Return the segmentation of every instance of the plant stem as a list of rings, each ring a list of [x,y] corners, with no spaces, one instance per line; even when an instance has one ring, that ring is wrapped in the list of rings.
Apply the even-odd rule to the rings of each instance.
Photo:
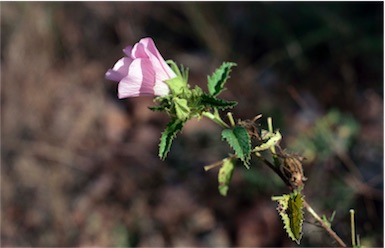
[[[291,185],[290,183],[280,170],[279,167],[278,167],[274,165],[269,161],[265,158],[257,153],[255,155],[265,163],[269,168],[275,172],[288,187],[291,187]]]
[[[222,120],[217,112],[214,114],[213,114],[209,112],[203,112],[202,115],[210,119],[219,125],[223,128],[229,128],[229,125],[227,124]]]
[[[313,209],[305,199],[303,202],[303,204],[306,209],[321,225],[329,234],[339,245],[341,247],[347,247],[347,246],[342,240],[331,228],[331,227],[326,224],[321,218]]]
[[[272,118],[270,117],[267,118],[268,128],[269,132],[272,133],[274,132],[272,122]],[[275,146],[271,146],[271,150],[274,157],[276,153]]]
[[[235,122],[231,112],[228,112],[227,115],[231,125],[233,128],[235,126]]]
[[[354,217],[355,211],[352,209],[350,209],[351,219],[351,233],[352,243],[352,247],[356,247],[355,232],[355,221]]]
[[[211,169],[221,165],[223,164],[223,160],[222,160],[220,161],[219,161],[215,163],[205,166],[204,165],[204,170],[207,171]]]
[[[276,154],[276,151],[275,146],[271,146],[270,148],[272,155],[274,163],[275,166],[278,167],[280,166],[280,163]],[[274,133],[273,125],[272,123],[272,119],[273,118],[269,117],[267,118],[268,128],[268,129],[270,133]]]
[[[347,247],[347,246],[342,240],[331,228],[331,227],[326,224],[322,219],[314,210],[304,198],[303,203],[303,205],[306,209],[321,225],[330,236],[338,243],[340,247]],[[271,169],[282,179],[289,188],[292,188],[292,186],[285,176],[284,176],[280,170],[266,159],[263,157],[256,154],[256,156],[260,159]]]

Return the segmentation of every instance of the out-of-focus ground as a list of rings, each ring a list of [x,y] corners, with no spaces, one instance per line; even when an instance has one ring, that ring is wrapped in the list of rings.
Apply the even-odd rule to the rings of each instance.
[[[64,246],[105,247],[141,246],[145,247],[180,246],[296,246],[284,232],[271,197],[288,191],[272,172],[259,163],[252,163],[250,171],[237,166],[227,197],[220,197],[217,188],[217,169],[204,173],[203,166],[221,159],[230,151],[220,139],[220,130],[207,121],[191,121],[175,141],[165,162],[158,159],[157,152],[159,137],[168,120],[163,114],[150,112],[146,107],[153,105],[151,97],[117,100],[115,83],[104,79],[104,73],[123,55],[122,49],[148,36],[152,37],[163,56],[190,68],[190,84],[205,87],[206,77],[225,60],[237,63],[223,97],[240,102],[233,112],[236,118],[252,118],[258,114],[272,117],[276,128],[280,128],[284,138],[283,146],[306,157],[304,168],[308,180],[304,191],[307,199],[319,213],[329,217],[336,211],[332,227],[350,245],[350,209],[356,210],[356,229],[362,244],[370,247],[383,245],[383,2],[351,3],[324,2],[320,3],[221,3],[79,2],[73,3],[1,2],[1,247],[25,246],[52,247]],[[332,246],[336,245],[306,212],[302,246]]]

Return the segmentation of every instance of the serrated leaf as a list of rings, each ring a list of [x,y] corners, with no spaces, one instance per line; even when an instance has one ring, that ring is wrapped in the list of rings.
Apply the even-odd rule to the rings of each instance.
[[[282,137],[279,131],[274,132],[276,133],[268,133],[264,138],[264,142],[260,145],[256,146],[253,150],[253,152],[257,152],[269,149],[270,148],[273,146],[275,146],[282,138]]]
[[[154,102],[158,102],[160,104],[156,106],[152,106],[148,107],[150,110],[160,112],[169,110],[171,106],[171,99],[170,95],[166,95],[168,96],[156,97],[154,100]]]
[[[212,96],[216,96],[220,94],[224,89],[224,85],[228,78],[231,71],[231,67],[236,66],[236,64],[231,62],[225,62],[211,75],[213,76],[208,76],[208,88],[209,92]]]
[[[237,102],[233,101],[228,101],[216,98],[216,97],[209,95],[205,94],[201,96],[201,103],[207,107],[211,107],[215,108],[222,109],[232,108],[237,105]]]
[[[272,197],[272,200],[278,201],[278,208],[277,208],[279,215],[280,215],[284,225],[284,229],[285,229],[289,237],[293,240],[299,245],[302,235],[303,215],[303,197],[299,191],[295,191],[289,195],[284,194],[283,196],[276,197]]]
[[[303,214],[304,214],[302,209],[303,207],[303,200],[302,196],[300,192],[295,192],[290,195],[290,198],[288,204],[288,209],[290,221],[290,228],[293,233],[293,234],[298,245],[302,236],[302,230],[303,218],[304,220]]]
[[[171,147],[172,142],[173,140],[176,136],[179,131],[181,131],[185,122],[179,119],[173,119],[167,126],[165,130],[162,133],[161,140],[159,146],[159,157],[163,160],[165,159]]]
[[[164,106],[158,105],[160,106],[151,106],[147,108],[150,109],[152,111],[157,112],[161,112],[165,110],[167,108]]]
[[[234,169],[235,161],[237,160],[229,158],[228,158],[223,160],[223,163],[219,171],[218,176],[218,189],[220,193],[222,196],[226,196],[229,188],[229,184],[231,180]]]
[[[250,158],[251,148],[251,142],[250,137],[247,131],[244,127],[238,126],[235,127],[231,129],[224,129],[222,132],[222,139],[225,139],[228,143],[234,150],[237,156],[238,157],[243,161],[244,165],[248,168]]]
[[[173,100],[176,112],[178,119],[183,120],[187,120],[189,116],[190,112],[190,107],[189,109],[187,101],[188,100],[175,97]]]

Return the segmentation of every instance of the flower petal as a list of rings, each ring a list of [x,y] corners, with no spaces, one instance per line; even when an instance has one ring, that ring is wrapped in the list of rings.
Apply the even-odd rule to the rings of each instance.
[[[166,82],[164,81],[176,77],[176,75],[163,59],[151,38],[143,38],[132,47],[128,46],[122,51],[129,57],[125,57],[116,62],[113,68],[108,70],[105,75],[107,79],[119,82],[118,89],[118,98],[132,97],[144,95],[154,95],[163,96],[169,94],[170,90]]]
[[[164,96],[169,94],[170,90],[169,86],[165,83],[162,81],[156,80],[153,90],[154,91],[154,95],[159,96]]]
[[[133,60],[127,57],[124,57],[116,62],[113,68],[108,70],[105,75],[105,77],[109,80],[116,81],[118,82],[127,75],[129,67]]]
[[[160,77],[161,80],[172,79],[170,78],[176,77],[176,75],[168,65],[165,61],[161,54],[159,52],[154,42],[151,38],[142,38],[139,43],[143,44],[150,53],[148,55],[152,60],[155,65],[153,65],[157,68],[154,68],[156,72],[162,72],[162,74]],[[157,60],[158,62],[155,61]]]
[[[133,59],[142,58],[148,58],[148,52],[144,45],[145,44],[140,43],[136,43],[138,44],[135,44],[131,51],[131,56]]]
[[[123,49],[123,51],[127,56],[131,57],[131,53],[133,48],[132,46],[127,46],[127,47]]]
[[[118,86],[118,98],[132,97],[146,95],[154,95],[155,78],[155,74],[149,59],[143,58],[145,59],[135,59],[131,64],[129,68],[127,76],[123,78],[120,82]]]

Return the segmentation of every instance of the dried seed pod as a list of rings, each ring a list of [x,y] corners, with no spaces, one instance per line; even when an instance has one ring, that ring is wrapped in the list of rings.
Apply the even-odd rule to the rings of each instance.
[[[307,179],[304,175],[303,171],[302,162],[303,158],[299,156],[295,155],[291,155],[285,154],[284,159],[283,166],[282,170],[287,179],[289,179],[291,184],[296,188],[303,186],[303,181],[307,180]]]

